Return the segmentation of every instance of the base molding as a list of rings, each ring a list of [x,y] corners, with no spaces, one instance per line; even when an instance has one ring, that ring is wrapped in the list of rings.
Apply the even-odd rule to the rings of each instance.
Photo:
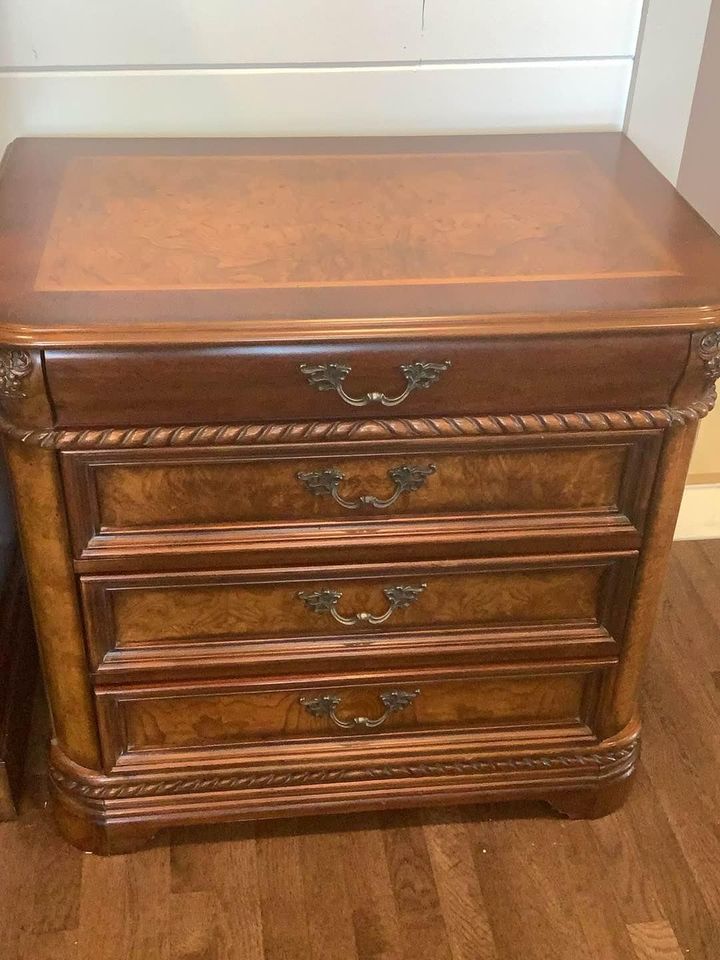
[[[54,747],[51,758],[50,777],[57,821],[62,834],[77,847],[97,853],[125,852],[143,845],[159,830],[172,826],[434,805],[529,799],[545,800],[570,817],[599,817],[618,807],[626,796],[639,754],[639,728],[635,722],[615,738],[583,748],[534,750],[519,754],[509,752],[444,759],[415,755],[411,761],[400,763],[390,759],[371,768],[363,765],[325,767],[244,769],[242,764],[169,776],[160,772],[101,775],[77,766]]]

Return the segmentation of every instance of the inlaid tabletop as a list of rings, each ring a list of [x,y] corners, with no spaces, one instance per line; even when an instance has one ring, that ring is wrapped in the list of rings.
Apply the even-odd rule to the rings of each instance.
[[[682,271],[599,168],[581,151],[552,152],[374,155],[76,157],[66,170],[34,289],[38,290],[122,290],[211,289],[495,282],[677,275]]]
[[[277,339],[441,331],[460,334],[480,329],[513,332],[534,323],[549,331],[569,324],[605,328],[638,324],[658,309],[695,326],[712,324],[720,306],[720,240],[625,138],[615,133],[541,136],[306,140],[18,140],[8,152],[0,181],[0,337],[6,342],[56,343]]]

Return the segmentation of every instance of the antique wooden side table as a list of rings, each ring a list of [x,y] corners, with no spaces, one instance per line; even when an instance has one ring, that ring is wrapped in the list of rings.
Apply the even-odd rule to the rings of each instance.
[[[638,754],[637,680],[652,627],[697,422],[712,407],[720,364],[720,239],[619,133],[477,138],[190,141],[24,140],[10,146],[0,178],[0,317],[2,420],[53,723],[50,771],[58,825],[71,842],[96,851],[129,850],[168,825],[362,809],[537,797],[570,816],[599,816],[617,807],[627,792]]]

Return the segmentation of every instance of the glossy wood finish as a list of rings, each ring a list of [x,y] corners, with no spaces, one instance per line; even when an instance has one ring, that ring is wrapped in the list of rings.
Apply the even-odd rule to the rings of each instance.
[[[378,441],[353,437],[351,443],[309,441],[307,445],[272,444],[255,448],[252,443],[217,448],[65,452],[61,455],[77,568],[88,573],[193,569],[202,566],[305,564],[310,550],[326,563],[346,564],[349,548],[357,561],[402,560],[411,552],[429,559],[579,551],[637,549],[663,434],[658,428],[606,433],[591,439],[573,432],[533,440],[522,436],[413,439]],[[336,503],[326,490],[317,496],[297,475],[336,469],[339,463],[348,477],[336,487],[339,497],[355,502],[370,488],[378,498],[393,497],[398,486],[389,471],[416,467],[426,473],[386,508],[361,505],[354,510]]]
[[[497,799],[542,798],[572,817],[605,815],[625,800],[639,758],[637,691],[696,423],[712,409],[720,366],[720,241],[622,137],[612,135],[422,141],[21,142],[10,150],[0,187],[0,427],[7,437],[56,733],[51,762],[52,794],[60,827],[72,842],[105,853],[136,847],[164,826]],[[339,504],[306,476],[335,467]],[[395,497],[391,469],[425,470]],[[393,501],[385,507],[351,506],[362,495]]]
[[[595,165],[581,151],[517,152],[510,154],[371,154],[73,158],[67,166],[35,284],[37,291],[276,288],[304,286],[461,283],[676,275],[680,269],[671,256],[636,219]],[[598,218],[604,219],[604,236],[595,229]],[[553,244],[537,244],[552,234]],[[343,257],[327,254],[342,247]]]
[[[655,329],[651,335],[605,333],[601,336],[525,336],[519,340],[506,337],[414,339],[390,343],[363,339],[360,343],[326,342],[310,346],[291,341],[281,346],[175,348],[132,350],[48,350],[45,355],[48,388],[58,424],[74,426],[124,426],[288,420],[325,421],[336,418],[374,418],[507,413],[602,411],[615,408],[618,395],[624,398],[625,410],[668,405],[687,358],[685,332]],[[349,405],[334,391],[318,391],[300,370],[301,365],[346,364],[352,369],[343,385],[355,397],[374,391],[397,396],[406,385],[400,366],[417,362],[439,363],[447,361],[452,365],[429,388],[416,390],[397,408],[387,408],[375,401],[362,408]]]
[[[12,230],[3,234],[0,313],[13,319],[0,327],[0,341],[51,344],[198,342],[290,342],[296,337],[315,340],[409,337],[472,334],[482,316],[484,332],[566,332],[568,315],[580,329],[657,328],[656,310],[667,311],[673,322],[705,329],[717,316],[720,255],[711,230],[622,134],[563,134],[546,136],[251,140],[27,140],[14,143],[4,165],[0,205]],[[247,158],[271,156],[296,171],[294,197],[303,197],[302,157],[342,178],[342,170],[369,165],[364,157],[381,155],[389,166],[417,165],[417,154],[430,156],[431,195],[416,188],[412,204],[403,183],[383,181],[382,210],[391,202],[398,223],[412,217],[412,228],[392,234],[368,219],[356,235],[328,215],[325,246],[299,276],[317,280],[315,286],[203,289],[186,282],[181,289],[78,290],[78,281],[69,276],[62,290],[42,291],[35,286],[60,194],[76,159],[84,157],[108,189],[96,200],[116,218],[132,209],[124,236],[112,239],[131,260],[132,285],[159,280],[156,263],[166,263],[173,252],[152,247],[177,215],[178,203],[171,194],[153,236],[138,246],[132,239],[159,208],[152,182],[128,178],[132,169],[162,168],[179,183],[183,169],[247,169],[258,163]],[[217,234],[235,231],[227,210],[236,195],[226,196],[214,224],[213,173],[187,194],[190,249],[201,250],[192,275],[233,277],[233,259],[217,261]],[[83,209],[87,230],[77,251],[55,245],[53,258],[66,257],[69,269],[88,247],[102,265],[101,219],[90,220]],[[287,252],[285,235],[269,237],[268,224],[277,223],[282,202],[277,191],[273,216],[254,225],[255,247]],[[452,248],[458,261],[469,259],[478,278],[462,283],[426,283],[421,280],[467,274],[467,267],[438,270]],[[481,244],[488,267],[480,268],[470,244],[477,235],[476,209],[479,199],[487,229]],[[361,259],[372,285],[354,284],[351,263],[358,244],[369,254]],[[372,261],[372,247],[383,249],[382,261],[395,267],[381,285]],[[425,257],[418,237],[441,232],[444,242],[431,244],[435,256]],[[443,172],[470,162],[470,174],[447,181]],[[513,189],[520,212],[513,223],[505,213]],[[489,172],[495,187],[490,196],[476,178]],[[296,233],[301,221],[289,204],[284,210]],[[260,272],[277,278],[280,268],[266,263]],[[558,228],[554,203],[567,219]],[[340,202],[346,210],[354,198],[352,192]],[[619,249],[629,253],[630,263],[620,261]],[[364,213],[357,208],[352,219],[360,223]],[[120,173],[116,184],[109,179],[112,170]],[[591,231],[585,209],[593,211]],[[554,271],[554,281],[539,279]]]
[[[71,560],[57,461],[53,453],[6,439],[5,449],[13,484],[18,524],[34,612],[36,633],[40,649],[47,693],[56,738],[69,757],[92,768],[98,761],[96,723],[91,697],[85,649],[85,641]]]
[[[38,664],[32,620],[23,567],[15,537],[11,534],[0,546],[0,564],[2,583],[0,590],[0,820],[15,818],[20,796],[34,692],[38,680]],[[9,532],[3,531],[6,538]]]
[[[476,657],[513,658],[546,656],[575,643],[575,655],[616,655],[632,583],[636,555],[597,555],[446,564],[443,569],[422,564],[351,570],[299,571],[204,573],[126,577],[87,577],[80,579],[91,647],[91,663],[108,680],[128,669],[161,670],[166,675],[199,667],[219,672],[266,670],[309,669],[320,661],[326,668],[332,660],[367,662],[367,658],[421,658],[452,646]],[[405,584],[418,590],[409,605],[395,609],[384,623],[339,624],[329,611],[312,606],[312,596],[324,590],[341,593],[336,610],[346,620],[365,612],[381,618],[392,605],[385,591]]]
[[[313,741],[338,741],[351,737],[357,750],[363,749],[356,739],[369,740],[367,751],[382,749],[381,743],[392,734],[404,733],[408,742],[415,741],[418,755],[423,751],[422,735],[435,732],[444,734],[452,750],[452,734],[472,734],[491,727],[495,744],[501,745],[511,740],[516,728],[542,733],[544,727],[561,726],[567,738],[587,736],[592,694],[598,678],[587,673],[535,674],[528,676],[474,678],[468,673],[461,679],[437,679],[421,675],[416,683],[410,676],[388,676],[378,683],[349,685],[342,680],[329,686],[326,678],[321,685],[283,687],[280,680],[257,690],[230,683],[209,687],[111,688],[98,689],[98,708],[107,769],[112,770],[118,760],[133,760],[146,764],[173,755],[176,763],[212,759],[217,748],[303,744],[306,762],[311,764],[323,755],[313,748]],[[326,717],[313,716],[304,704],[324,695],[338,698],[337,717],[345,723],[359,717],[375,721],[385,714],[381,696],[396,691],[407,692],[415,698],[405,707],[390,714],[380,727],[368,728],[359,723],[345,730]],[[278,754],[279,763],[288,755]]]
[[[352,537],[352,527],[382,526],[389,520],[451,520],[456,517],[513,521],[520,527],[542,516],[548,528],[569,518],[602,524],[619,513],[636,527],[642,526],[642,503],[637,503],[644,472],[654,469],[653,439],[617,437],[592,445],[588,443],[538,443],[536,447],[466,445],[452,450],[453,443],[427,445],[422,453],[409,453],[406,444],[382,456],[366,455],[359,444],[352,458],[346,449],[327,448],[314,457],[288,456],[283,449],[243,458],[235,450],[207,453],[182,451],[64,454],[63,463],[69,487],[81,495],[69,508],[78,556],[97,537],[108,547],[127,548],[133,533],[168,546],[185,532],[196,539],[235,528],[238,542],[263,526],[334,524]],[[334,470],[343,476],[337,485],[338,504],[327,486],[313,487],[313,476]],[[403,489],[392,473],[405,467],[418,470],[417,488]],[[380,504],[362,503],[363,496],[374,497]],[[386,506],[399,487],[402,491],[396,501]]]
[[[308,955],[323,960],[512,960],[679,960],[680,956],[711,960],[720,955],[720,891],[716,866],[720,845],[712,814],[720,785],[720,749],[717,738],[720,541],[676,544],[643,684],[644,744],[636,785],[622,809],[602,820],[573,822],[554,817],[538,802],[381,812],[168,830],[143,852],[109,858],[88,857],[68,845],[56,833],[47,803],[44,743],[50,732],[38,721],[20,821],[0,825],[5,870],[0,871],[0,938],[4,960],[174,960],[201,957],[229,960],[278,960]]]

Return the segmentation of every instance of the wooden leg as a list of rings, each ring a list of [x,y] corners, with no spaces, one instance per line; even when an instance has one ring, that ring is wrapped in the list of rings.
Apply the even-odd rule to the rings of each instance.
[[[54,798],[53,811],[56,824],[61,835],[71,844],[84,852],[106,855],[125,854],[140,850],[150,842],[158,831],[156,825],[148,826],[141,823],[121,824],[101,824],[88,819],[70,809],[63,803]]]
[[[631,790],[634,777],[631,772],[623,778],[609,783],[573,790],[558,790],[544,797],[545,801],[559,813],[571,819],[599,819],[616,811],[624,804]]]
[[[112,855],[129,854],[141,850],[151,842],[157,833],[157,827],[149,828],[137,824],[130,826],[109,826],[104,829],[104,838],[101,847],[93,852],[105,855]]]

